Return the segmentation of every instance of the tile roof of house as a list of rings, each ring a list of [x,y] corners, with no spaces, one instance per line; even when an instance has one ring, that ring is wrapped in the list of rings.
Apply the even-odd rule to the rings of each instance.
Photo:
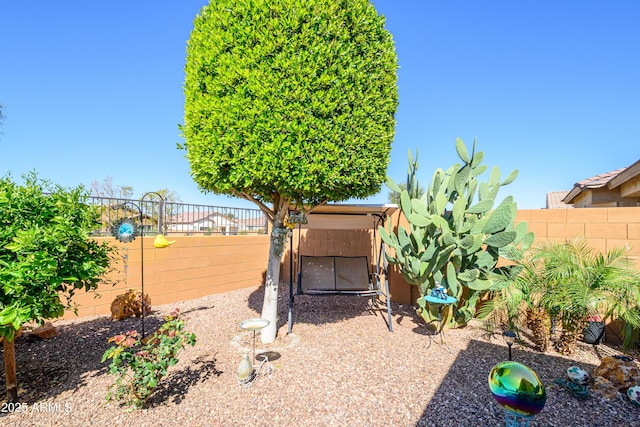
[[[601,188],[605,186],[614,178],[627,169],[626,167],[609,172],[603,173],[587,179],[578,182],[573,186],[578,186],[581,188]]]
[[[575,183],[574,186],[562,200],[565,203],[570,203],[584,190],[593,189],[597,189],[605,187],[614,188],[638,174],[640,170],[640,159],[634,163],[632,165],[597,175]]]
[[[626,168],[615,177],[614,177],[609,181],[608,186],[611,188],[615,188],[625,183],[630,181],[636,177],[640,175],[640,159],[634,163]]]
[[[216,217],[222,217],[227,221],[231,223],[236,222],[232,219],[230,219],[219,213],[214,211],[191,211],[187,212],[183,212],[178,214],[172,215],[170,221],[175,224],[188,224],[196,222],[204,219]]]
[[[573,206],[569,204],[564,203],[563,200],[568,194],[570,190],[565,190],[561,191],[552,191],[547,193],[546,202],[546,208],[548,209],[571,208],[573,208]]]

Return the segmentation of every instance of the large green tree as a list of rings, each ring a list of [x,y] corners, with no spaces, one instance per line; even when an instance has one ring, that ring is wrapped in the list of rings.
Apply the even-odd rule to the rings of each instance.
[[[273,225],[262,316],[272,322],[262,333],[262,342],[272,342],[276,336],[277,296],[282,248],[285,238],[284,220],[290,209],[308,210],[321,203],[366,197],[377,193],[385,179],[394,132],[397,103],[397,58],[391,34],[384,27],[384,20],[368,0],[214,0],[204,7],[196,18],[188,44],[185,71],[185,116],[182,131],[193,178],[202,190],[244,198],[257,204]]]
[[[98,212],[95,207],[83,202],[87,194],[82,187],[68,189],[39,180],[34,172],[25,176],[23,185],[18,185],[8,176],[0,178],[0,337],[4,342],[8,400],[17,399],[17,384],[15,380],[14,338],[24,323],[32,322],[41,323],[45,320],[61,316],[66,308],[75,308],[72,303],[73,294],[79,289],[94,290],[109,269],[114,249],[105,242],[101,243],[90,237],[90,232],[100,225]]]

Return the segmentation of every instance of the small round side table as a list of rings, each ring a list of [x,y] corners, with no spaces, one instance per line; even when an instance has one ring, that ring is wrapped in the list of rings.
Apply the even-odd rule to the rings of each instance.
[[[439,334],[441,339],[441,344],[446,345],[445,335],[442,322],[442,310],[445,306],[453,304],[457,302],[456,298],[451,296],[447,296],[446,299],[443,299],[429,295],[423,297],[425,301],[429,304],[438,305],[438,328],[435,333],[429,335],[430,339],[429,348],[434,336]]]

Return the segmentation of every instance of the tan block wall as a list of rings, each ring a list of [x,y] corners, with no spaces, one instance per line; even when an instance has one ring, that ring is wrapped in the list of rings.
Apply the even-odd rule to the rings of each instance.
[[[640,267],[640,207],[616,207],[612,208],[551,209],[537,210],[519,210],[515,221],[528,221],[529,229],[535,232],[536,241],[561,241],[574,238],[583,238],[593,247],[602,251],[607,251],[628,244],[632,249],[630,258]]]
[[[144,292],[150,296],[152,306],[162,305],[189,299],[199,298],[208,295],[262,284],[268,261],[269,235],[258,236],[190,236],[168,237],[176,242],[167,248],[158,249],[153,246],[153,237],[145,237],[142,251],[144,255]],[[110,305],[115,297],[130,288],[140,291],[141,285],[141,244],[139,238],[128,244],[121,243],[112,238],[104,238],[116,246],[119,252],[114,265],[115,269],[106,279],[115,282],[114,286],[108,283],[101,284],[97,291],[101,298],[96,298],[96,292],[79,292],[74,298],[74,302],[79,304],[78,316],[89,316],[110,314]],[[127,266],[125,271],[122,255],[127,255]],[[66,312],[64,317],[68,318],[76,316],[71,312]]]
[[[553,209],[519,210],[516,217],[516,222],[527,221],[530,230],[535,233],[536,242],[545,241],[561,241],[578,237],[583,238],[593,247],[598,250],[605,251],[627,244],[631,247],[631,259],[640,269],[640,207],[617,207],[615,208]],[[390,292],[392,301],[404,304],[414,304],[419,295],[416,287],[408,284],[402,277],[397,268],[390,266],[389,271]],[[399,224],[407,227],[406,220],[399,211],[389,220],[396,230]]]
[[[153,237],[144,238],[144,261],[145,293],[150,294],[152,305],[160,305],[262,284],[268,260],[269,235],[254,236],[175,236],[176,243],[165,249],[153,248]],[[640,207],[519,210],[515,222],[528,221],[529,229],[536,234],[536,241],[560,241],[576,237],[583,237],[595,248],[604,251],[627,243],[632,249],[632,258],[640,268]],[[116,270],[110,277],[117,285],[102,284],[97,291],[102,298],[94,299],[95,293],[79,292],[73,300],[80,305],[78,315],[83,316],[110,314],[110,304],[117,295],[125,292],[129,288],[140,289],[140,239],[126,245],[109,238],[120,250]],[[373,268],[380,249],[380,236],[375,232],[375,244],[372,230],[303,230],[300,234],[300,254],[307,255],[368,256]],[[396,268],[390,266],[389,277],[391,300],[403,304],[413,304],[418,296],[417,289],[405,282]],[[280,279],[287,284],[289,280],[289,242],[282,262]],[[403,216],[398,212],[387,221],[396,231],[399,224],[406,224]],[[128,249],[128,267],[125,276],[122,260],[125,245]],[[293,254],[298,255],[298,230],[293,233]],[[66,313],[64,317],[73,317],[73,313]],[[298,270],[294,269],[294,279]]]

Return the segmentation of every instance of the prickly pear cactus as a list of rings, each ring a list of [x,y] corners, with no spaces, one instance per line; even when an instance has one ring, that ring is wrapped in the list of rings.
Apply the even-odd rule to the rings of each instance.
[[[446,170],[437,169],[426,192],[419,198],[412,198],[406,190],[402,190],[393,180],[388,179],[387,186],[393,191],[400,193],[400,207],[408,222],[409,229],[399,226],[397,234],[380,226],[379,231],[388,248],[386,254],[388,261],[397,266],[405,281],[418,287],[420,295],[417,303],[423,308],[422,315],[428,320],[428,315],[423,298],[437,281],[448,289],[448,293],[461,301],[455,312],[456,321],[464,324],[474,316],[476,303],[483,293],[491,289],[497,274],[508,274],[512,266],[497,267],[499,258],[514,261],[520,259],[524,251],[533,243],[534,235],[529,231],[526,223],[514,224],[518,206],[510,195],[494,207],[500,187],[504,186],[514,181],[518,174],[516,169],[502,182],[499,167],[493,167],[486,182],[480,182],[478,178],[488,169],[482,163],[484,152],[475,152],[475,139],[471,155],[460,137],[456,141],[456,151],[462,162],[454,164]]]

